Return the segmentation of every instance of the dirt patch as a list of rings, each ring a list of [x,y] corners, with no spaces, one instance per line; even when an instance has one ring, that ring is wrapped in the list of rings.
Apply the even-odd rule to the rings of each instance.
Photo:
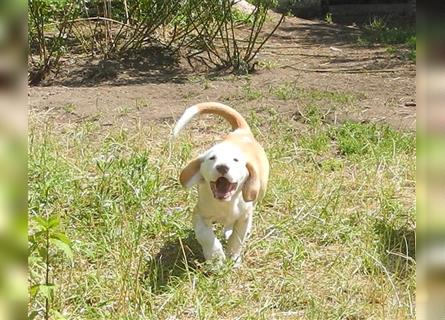
[[[80,57],[71,57],[65,60],[57,76],[47,79],[42,85],[30,88],[30,105],[33,110],[50,111],[57,122],[63,123],[91,119],[105,126],[116,125],[116,118],[127,124],[142,123],[154,120],[173,121],[187,106],[204,101],[220,101],[235,107],[241,111],[253,109],[273,108],[280,112],[288,112],[290,116],[306,106],[307,101],[277,96],[276,89],[288,84],[290,90],[315,90],[350,95],[356,97],[346,103],[339,102],[334,106],[326,105],[326,109],[331,111],[333,121],[355,120],[388,123],[394,127],[410,130],[415,130],[415,64],[388,52],[384,47],[359,47],[357,39],[361,32],[358,28],[288,17],[260,53],[255,73],[249,76],[215,75],[194,72],[184,61],[178,60],[160,48],[150,48],[118,61],[102,62]],[[270,28],[278,17],[273,15]]]

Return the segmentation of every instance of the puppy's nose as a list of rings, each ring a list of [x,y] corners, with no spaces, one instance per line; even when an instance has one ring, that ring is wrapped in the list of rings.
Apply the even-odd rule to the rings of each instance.
[[[224,175],[225,174],[229,171],[229,167],[225,165],[217,165],[216,168],[216,170],[220,173]]]

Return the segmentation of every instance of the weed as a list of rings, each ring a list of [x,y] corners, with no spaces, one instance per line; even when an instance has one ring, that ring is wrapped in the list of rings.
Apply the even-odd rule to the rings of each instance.
[[[124,107],[119,108],[119,114],[121,117],[125,116],[129,114],[131,110],[131,108],[127,106],[122,106]]]
[[[269,70],[276,69],[278,67],[278,63],[274,60],[260,60],[258,64],[261,69]]]
[[[292,99],[296,97],[296,90],[293,84],[287,82],[275,88],[271,89],[273,94],[279,99],[282,100],[288,100]]]
[[[76,108],[74,104],[70,103],[63,105],[63,110],[66,112],[71,114],[74,113],[74,112]]]
[[[151,107],[151,103],[145,99],[136,99],[135,102],[136,109],[139,110]]]
[[[188,100],[189,100],[197,96],[198,94],[199,93],[189,90],[191,91],[186,91],[180,94],[181,99]]]
[[[261,98],[263,95],[262,91],[258,89],[256,89],[252,87],[250,82],[249,81],[244,85],[243,85],[241,89],[242,91],[243,97],[248,101],[256,100]]]
[[[333,22],[332,13],[328,12],[329,13],[326,13],[324,20],[325,22],[329,24],[333,24]]]
[[[206,90],[212,88],[212,85],[210,80],[206,78],[204,78],[203,83],[203,89]]]

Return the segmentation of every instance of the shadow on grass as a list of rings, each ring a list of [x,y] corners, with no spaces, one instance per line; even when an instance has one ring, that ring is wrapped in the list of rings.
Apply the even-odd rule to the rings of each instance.
[[[144,279],[143,280],[147,285],[151,287],[152,292],[157,293],[161,293],[167,290],[169,285],[182,278],[190,271],[192,272],[197,269],[200,264],[204,262],[204,257],[200,246],[195,238],[193,230],[189,230],[187,236],[182,238],[179,238],[166,242],[156,255],[148,263],[145,271],[143,275]]]
[[[375,224],[374,229],[379,236],[381,248],[381,261],[389,272],[396,274],[402,277],[407,276],[411,272],[413,267],[415,266],[414,261],[416,257],[416,239],[415,230],[404,227],[396,229],[389,225],[381,221],[380,221]]]

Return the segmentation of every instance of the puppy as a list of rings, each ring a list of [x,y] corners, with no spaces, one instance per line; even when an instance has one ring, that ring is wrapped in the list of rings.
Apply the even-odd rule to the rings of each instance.
[[[221,244],[213,232],[213,223],[221,223],[224,227],[224,234],[227,241],[227,254],[238,266],[241,262],[241,252],[243,244],[252,227],[252,216],[256,203],[263,198],[267,186],[269,171],[269,164],[266,154],[263,149],[255,139],[245,119],[235,110],[223,104],[214,102],[206,102],[189,107],[178,121],[173,131],[175,137],[194,116],[201,114],[215,114],[221,116],[231,124],[233,131],[221,142],[215,145],[188,163],[181,173],[179,179],[182,186],[189,188],[197,184],[199,187],[197,204],[194,210],[192,221],[197,240],[201,244],[205,260],[215,260],[220,264],[226,257]]]

